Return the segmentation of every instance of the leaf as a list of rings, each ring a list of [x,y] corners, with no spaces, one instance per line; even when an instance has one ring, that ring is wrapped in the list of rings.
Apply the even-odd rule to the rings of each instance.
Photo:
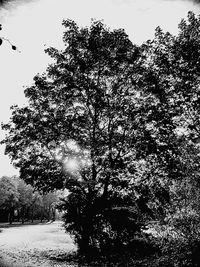
[[[12,44],[12,49],[15,50],[17,49],[17,47],[13,45]]]

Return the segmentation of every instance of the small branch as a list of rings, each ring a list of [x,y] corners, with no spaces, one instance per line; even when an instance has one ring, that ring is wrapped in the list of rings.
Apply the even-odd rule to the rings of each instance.
[[[10,44],[12,49],[18,51],[20,53],[22,52],[18,49],[17,48],[17,47],[10,42],[10,40],[4,37],[0,37],[0,40],[2,40],[6,41]]]

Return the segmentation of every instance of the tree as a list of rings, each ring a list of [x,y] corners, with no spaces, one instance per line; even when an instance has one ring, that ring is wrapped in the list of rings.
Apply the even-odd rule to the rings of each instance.
[[[199,127],[200,97],[199,84],[200,68],[199,70],[200,50],[199,40],[200,32],[200,16],[195,16],[193,12],[189,12],[187,20],[183,19],[179,25],[179,32],[177,36],[173,36],[168,33],[164,33],[158,26],[154,40],[146,43],[144,49],[150,63],[151,78],[154,78],[154,87],[147,86],[154,94],[160,95],[167,104],[167,110],[170,115],[176,135],[175,143],[176,151],[176,161],[173,161],[172,170],[176,170],[175,175],[176,179],[171,185],[171,207],[165,220],[179,235],[185,242],[184,246],[190,251],[193,258],[192,266],[199,266],[199,257],[194,253],[198,254],[200,244],[199,227],[199,160]]]
[[[23,225],[24,223],[25,215],[28,210],[31,206],[33,199],[33,190],[32,186],[26,184],[23,180],[19,179],[18,181],[18,185],[17,189],[19,194],[18,203],[18,209],[19,207],[22,223]]]
[[[14,211],[17,205],[18,200],[19,196],[17,189],[16,178],[14,177],[9,177],[3,176],[0,180],[0,207],[8,211],[8,220],[10,224],[12,224],[14,217]]]
[[[161,95],[164,100],[167,104],[167,111],[171,118],[173,128],[176,134],[176,138],[175,140],[178,160],[174,166],[180,171],[175,174],[182,182],[187,180],[187,183],[191,185],[198,185],[199,175],[198,168],[199,170],[199,118],[200,106],[199,77],[200,71],[199,67],[200,49],[199,43],[200,25],[200,17],[189,11],[187,21],[183,19],[179,25],[179,31],[178,36],[173,36],[169,33],[165,33],[158,27],[156,31],[156,35],[153,41],[147,43],[145,49],[147,56],[151,62],[150,69],[158,86],[150,87],[149,88],[154,94]]]
[[[20,168],[20,177],[28,183],[45,191],[64,188],[68,189],[69,194],[61,206],[67,211],[65,217],[67,230],[73,234],[81,252],[86,253],[92,248],[109,253],[109,249],[116,245],[128,245],[136,233],[140,233],[147,219],[153,217],[153,213],[159,210],[160,204],[165,205],[169,198],[165,182],[167,175],[171,175],[171,163],[175,156],[174,142],[175,136],[172,131],[171,118],[162,106],[163,102],[159,102],[157,95],[147,91],[149,82],[154,87],[153,80],[147,81],[150,75],[144,50],[132,44],[123,29],[110,31],[101,21],[93,21],[89,28],[79,28],[75,22],[68,20],[63,22],[66,29],[63,38],[65,45],[65,51],[59,51],[54,48],[45,50],[56,62],[49,66],[46,74],[35,76],[33,86],[26,88],[25,94],[30,103],[25,107],[12,106],[11,122],[2,126],[9,133],[3,141],[6,145],[6,152],[11,158],[16,167]],[[152,123],[159,114],[156,126]],[[167,145],[169,149],[165,152]]]
[[[55,220],[55,211],[58,201],[60,193],[58,192],[52,192],[43,194],[35,189],[30,185],[26,184],[23,180],[16,176],[10,177],[4,176],[0,178],[0,212],[1,214],[0,219],[4,221],[9,221],[10,225],[14,220],[14,219],[20,221],[24,224],[25,220],[32,220],[37,219],[44,220],[42,219],[49,220]]]
[[[56,192],[50,192],[48,193],[43,195],[42,200],[43,200],[44,210],[45,211],[47,220],[50,221],[50,220],[55,221],[55,209],[58,202],[58,196]]]

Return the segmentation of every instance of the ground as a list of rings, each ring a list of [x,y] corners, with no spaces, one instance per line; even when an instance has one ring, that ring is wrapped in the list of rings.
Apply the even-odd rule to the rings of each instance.
[[[5,265],[7,267],[52,267],[50,266],[59,267],[73,267],[76,265],[66,265],[66,263],[56,260],[55,259],[55,255],[57,259],[68,252],[75,251],[76,248],[72,240],[69,235],[65,233],[64,229],[62,226],[62,222],[58,222],[48,223],[43,224],[31,225],[27,225],[15,227],[1,228],[0,224],[0,267]]]

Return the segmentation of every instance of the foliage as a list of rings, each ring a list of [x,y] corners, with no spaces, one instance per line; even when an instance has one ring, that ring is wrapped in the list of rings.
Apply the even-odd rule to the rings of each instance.
[[[176,232],[180,239],[174,241],[170,234],[165,245],[160,245],[164,250],[174,244],[175,253],[173,249],[168,259],[180,251],[179,261],[186,250],[188,257],[192,260],[193,250],[198,247],[199,227],[199,123],[200,105],[199,75],[200,41],[200,18],[189,12],[187,20],[180,21],[178,35],[174,36],[158,27],[155,32],[155,39],[148,41],[139,47],[131,43],[123,29],[110,31],[101,21],[92,21],[90,27],[80,28],[74,21],[68,20],[63,22],[65,29],[63,37],[65,48],[63,52],[51,47],[45,51],[54,59],[45,74],[35,76],[33,85],[26,88],[25,93],[29,103],[24,107],[13,106],[10,122],[2,126],[8,133],[2,143],[6,144],[6,152],[11,158],[14,165],[20,169],[20,177],[29,184],[45,192],[55,189],[68,189],[68,194],[58,206],[66,212],[64,216],[66,229],[73,235],[81,252],[88,255],[92,253],[107,255],[117,250],[125,253],[127,250],[136,256],[137,238],[143,237],[143,232],[150,219],[154,219],[166,224],[169,229]],[[184,259],[181,264],[186,266],[190,262],[183,263]]]
[[[18,191],[17,190],[17,186],[16,181],[12,181],[9,179],[10,178],[5,176],[1,178],[0,183],[0,204],[2,209],[8,210],[9,214],[9,222],[12,223],[14,215],[14,210],[16,207],[18,201],[19,195]]]
[[[9,217],[9,222],[12,223],[14,219],[21,220],[23,224],[26,218],[33,221],[35,219],[44,219],[51,220],[49,219],[55,220],[55,206],[58,201],[59,196],[57,192],[52,192],[44,195],[40,192],[35,190],[31,185],[27,185],[23,180],[15,176],[13,177],[7,177],[3,176],[5,177],[0,178],[0,214],[5,210]],[[4,219],[2,215],[0,220]]]
[[[24,219],[25,213],[27,208],[30,207],[32,201],[33,195],[33,189],[30,185],[26,185],[24,181],[23,180],[19,180],[18,183],[18,191],[19,195],[18,204],[20,208],[20,211],[22,219],[22,223],[24,223]]]
[[[143,50],[132,44],[122,29],[111,31],[100,21],[92,21],[90,28],[79,28],[75,22],[69,20],[62,22],[66,29],[63,38],[66,47],[64,51],[59,51],[51,47],[45,51],[56,61],[49,66],[46,74],[35,76],[33,85],[25,90],[25,94],[29,101],[29,105],[22,108],[16,106],[12,107],[12,113],[11,122],[2,126],[9,133],[4,141],[6,145],[6,153],[10,155],[16,167],[20,167],[20,177],[32,185],[47,191],[55,188],[59,189],[64,187],[69,190],[69,195],[64,201],[62,207],[67,210],[66,217],[66,229],[74,235],[80,249],[88,251],[92,248],[98,251],[107,251],[117,244],[128,245],[130,237],[134,239],[135,233],[140,233],[147,220],[155,216],[163,216],[163,209],[169,201],[168,186],[165,180],[172,170],[171,163],[175,156],[174,142],[175,136],[172,131],[171,118],[167,111],[167,105],[154,94],[148,91],[149,84],[152,80],[148,81],[149,74],[146,65]]]
[[[199,154],[199,72],[199,35],[200,17],[195,15],[189,11],[187,21],[183,19],[179,25],[179,32],[178,36],[173,36],[168,33],[164,34],[160,28],[157,28],[155,38],[152,42],[148,42],[145,48],[147,52],[149,59],[158,76],[157,77],[158,83],[162,84],[162,88],[166,88],[164,97],[168,102],[168,111],[171,115],[177,137],[175,141],[178,153],[176,153],[178,160],[176,166],[177,170],[176,174],[176,178],[170,185],[170,190],[171,206],[166,215],[165,224],[169,228],[172,235],[167,237],[163,252],[169,262],[162,266],[199,266],[200,260],[198,255],[199,247]],[[174,232],[177,234],[172,238]]]

